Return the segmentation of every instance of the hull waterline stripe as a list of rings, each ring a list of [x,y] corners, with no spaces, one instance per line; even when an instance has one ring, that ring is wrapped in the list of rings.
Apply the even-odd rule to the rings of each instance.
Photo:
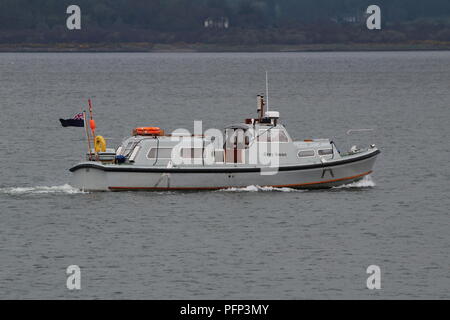
[[[225,186],[223,187],[164,187],[108,187],[112,191],[117,191],[148,190],[179,190],[216,190],[232,188],[245,188],[246,186],[237,187],[233,186]],[[270,187],[281,188],[286,187],[292,187],[292,188],[305,186],[318,185],[335,182],[355,179],[358,178],[363,177],[372,173],[372,170],[355,176],[316,182],[311,182],[299,184],[275,185],[270,185],[266,187]]]
[[[94,163],[83,163],[68,169],[72,172],[76,172],[74,171],[85,168],[91,168],[111,172],[139,172],[172,173],[215,173],[256,172],[260,172],[262,168],[241,168],[237,167],[225,168],[207,168],[203,169],[199,168],[149,168],[123,167],[120,165],[115,165],[114,167],[101,165]],[[353,158],[317,164],[292,166],[282,166],[278,168],[278,171],[293,171],[329,167],[352,163],[374,157],[381,152],[377,150],[362,156]]]

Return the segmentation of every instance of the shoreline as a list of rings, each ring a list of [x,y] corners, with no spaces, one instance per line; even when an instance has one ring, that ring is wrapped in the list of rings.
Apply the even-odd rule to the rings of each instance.
[[[164,53],[175,52],[173,53],[192,52],[336,52],[359,51],[443,51],[450,50],[450,42],[424,41],[415,41],[406,43],[359,43],[337,44],[278,45],[229,45],[207,44],[200,43],[196,44],[174,43],[176,44],[156,44],[144,42],[138,43],[67,43],[47,44],[31,43],[9,44],[0,44],[0,52],[107,52],[143,52]]]

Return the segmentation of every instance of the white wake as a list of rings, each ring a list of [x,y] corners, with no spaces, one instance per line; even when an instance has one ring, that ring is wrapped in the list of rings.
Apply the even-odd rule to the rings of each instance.
[[[358,181],[347,184],[341,186],[333,187],[336,188],[366,188],[375,187],[376,185],[376,183],[375,182],[369,174],[362,179]]]
[[[4,193],[13,195],[30,194],[76,194],[87,193],[71,186],[69,184],[65,184],[60,186],[47,186],[25,187],[18,187],[0,188],[0,193]]]
[[[297,192],[302,190],[284,187],[280,188],[265,186],[267,187],[263,187],[255,185],[249,185],[251,186],[241,187],[232,187],[224,189],[219,190],[219,191],[224,192],[259,192],[263,191],[268,192],[274,192],[272,191],[279,192]]]
[[[244,187],[233,187],[222,189],[217,191],[224,192],[259,192],[263,191],[268,192],[272,191],[273,192],[303,192],[307,189],[297,189],[285,187],[278,188],[274,187],[263,187],[256,185],[251,185]],[[373,180],[369,174],[362,179],[358,181],[343,185],[339,186],[333,187],[333,189],[346,188],[368,188],[375,187],[376,183]]]

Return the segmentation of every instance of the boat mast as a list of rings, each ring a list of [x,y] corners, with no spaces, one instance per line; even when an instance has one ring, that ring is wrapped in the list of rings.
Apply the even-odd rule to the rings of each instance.
[[[86,111],[83,111],[83,118],[85,130],[86,135],[88,144],[88,148],[89,160],[91,160],[92,159],[91,150],[90,138],[88,125],[87,122],[87,118]]]
[[[261,121],[264,116],[264,104],[265,104],[264,100],[264,96],[262,95],[257,95],[257,110],[259,118],[258,118],[260,123]]]

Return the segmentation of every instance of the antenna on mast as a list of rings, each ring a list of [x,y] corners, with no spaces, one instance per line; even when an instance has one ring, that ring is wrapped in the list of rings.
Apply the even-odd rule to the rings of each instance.
[[[267,110],[265,111],[269,111],[269,89],[268,76],[268,72],[269,71],[265,70],[266,76],[266,108]]]
[[[279,119],[279,112],[277,111],[269,111],[269,87],[268,72],[269,71],[265,70],[266,74],[266,104],[265,102],[266,107],[266,111],[263,115],[262,117],[264,118],[264,123],[270,123],[274,126],[278,125],[277,124],[277,120]],[[268,119],[270,122],[265,121]],[[262,110],[261,108],[261,113],[263,113]]]

